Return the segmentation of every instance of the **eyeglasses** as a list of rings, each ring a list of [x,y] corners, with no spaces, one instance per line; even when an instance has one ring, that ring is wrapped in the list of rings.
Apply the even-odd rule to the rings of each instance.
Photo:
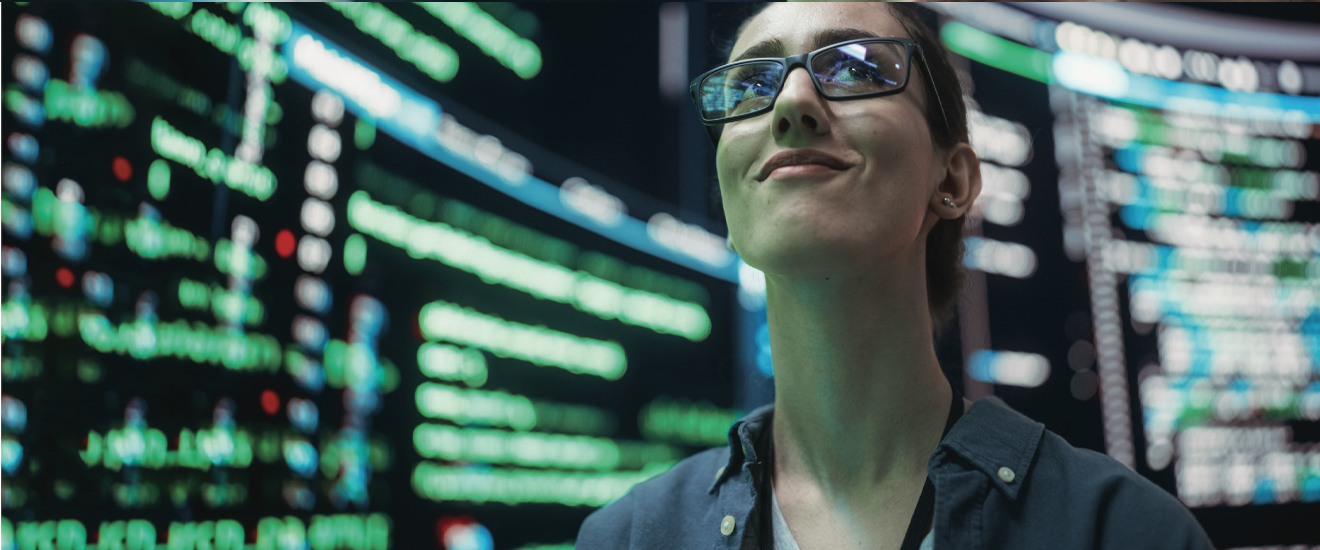
[[[689,88],[701,119],[706,126],[713,143],[717,143],[723,124],[756,116],[772,109],[790,71],[799,65],[806,68],[819,94],[829,100],[848,100],[876,97],[901,93],[907,86],[912,56],[921,50],[913,40],[902,38],[864,38],[835,44],[808,53],[780,58],[758,58],[735,62],[712,69],[693,80]],[[944,117],[944,106],[932,81],[931,85]],[[923,72],[929,76],[930,71],[922,54]]]

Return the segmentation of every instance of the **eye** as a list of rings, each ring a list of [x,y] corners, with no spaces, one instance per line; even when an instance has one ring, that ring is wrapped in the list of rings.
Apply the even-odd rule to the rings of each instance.
[[[736,79],[731,88],[731,97],[740,109],[750,108],[754,100],[770,97],[774,95],[775,81],[771,79],[769,75],[763,72],[749,72],[749,74]]]
[[[861,59],[849,58],[836,59],[822,77],[825,82],[847,86],[851,84],[871,84],[871,86],[898,86],[898,82],[886,73],[893,73],[884,67]]]
[[[741,89],[743,97],[752,97],[768,95],[772,95],[775,83],[770,74],[765,71],[750,71],[736,79],[737,83],[737,88]]]
[[[876,66],[856,60],[845,60],[840,64],[844,65],[840,71],[844,77],[843,80],[848,80],[866,82],[870,82],[880,84],[894,84],[891,80],[887,79]]]
[[[744,97],[756,97],[769,95],[773,95],[773,82],[759,75],[750,79],[743,84]]]

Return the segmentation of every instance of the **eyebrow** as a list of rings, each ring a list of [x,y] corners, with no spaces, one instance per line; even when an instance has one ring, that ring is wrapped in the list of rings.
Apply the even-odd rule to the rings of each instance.
[[[851,28],[836,28],[819,31],[813,37],[813,50],[832,44],[863,38],[880,38],[880,36],[870,31]],[[769,57],[782,54],[785,45],[777,38],[771,38],[762,41],[750,47],[732,61],[734,62],[752,58]]]

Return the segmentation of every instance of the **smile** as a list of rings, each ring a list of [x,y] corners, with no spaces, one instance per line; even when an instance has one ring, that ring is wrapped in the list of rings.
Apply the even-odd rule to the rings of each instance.
[[[809,178],[833,175],[844,170],[819,164],[799,164],[797,165],[787,165],[776,168],[767,175],[766,180],[778,179],[801,178]]]
[[[772,156],[763,164],[756,181],[766,181],[772,174],[777,177],[798,176],[813,176],[833,173],[850,168],[852,164],[822,151],[810,149],[799,149],[782,151]]]

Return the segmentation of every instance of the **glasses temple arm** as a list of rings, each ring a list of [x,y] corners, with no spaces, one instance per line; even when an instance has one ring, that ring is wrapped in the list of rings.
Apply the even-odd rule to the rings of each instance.
[[[946,127],[946,131],[952,138],[952,131],[947,116],[947,111],[944,106],[936,85],[933,79],[933,76],[926,61],[924,53],[919,50],[918,53],[922,63],[924,71],[923,71],[931,85],[933,91],[936,96],[941,112],[941,117]]]

